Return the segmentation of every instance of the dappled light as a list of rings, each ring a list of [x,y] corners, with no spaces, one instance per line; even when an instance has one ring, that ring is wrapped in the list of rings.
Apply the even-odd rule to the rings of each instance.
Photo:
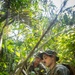
[[[54,50],[58,53],[59,59],[58,63],[64,64],[63,63],[73,66],[73,70],[75,71],[75,35],[75,6],[74,4],[69,6],[69,5],[71,1],[67,0],[60,0],[58,1],[60,2],[56,4],[56,1],[52,0],[0,0],[0,75],[28,75],[28,72],[29,66],[33,61],[35,56],[38,52],[42,52],[48,49],[53,50]],[[33,73],[32,75],[34,75]],[[58,4],[58,7],[57,5]]]

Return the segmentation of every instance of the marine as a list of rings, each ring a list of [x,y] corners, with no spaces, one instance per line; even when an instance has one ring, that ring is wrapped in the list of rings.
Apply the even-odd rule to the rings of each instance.
[[[68,68],[61,64],[57,64],[57,62],[59,59],[59,57],[58,57],[56,52],[53,50],[48,50],[44,51],[43,53],[41,53],[43,60],[44,63],[47,68],[48,66],[49,71],[48,71],[47,75],[70,75],[70,72]]]

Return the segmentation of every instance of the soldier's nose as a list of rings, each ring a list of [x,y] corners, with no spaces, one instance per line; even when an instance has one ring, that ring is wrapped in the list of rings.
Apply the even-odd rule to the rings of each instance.
[[[44,62],[46,61],[42,60],[43,63],[46,63]]]

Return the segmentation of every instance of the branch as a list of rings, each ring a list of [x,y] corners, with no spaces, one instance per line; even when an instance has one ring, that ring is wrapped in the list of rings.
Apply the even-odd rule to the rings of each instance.
[[[2,49],[1,50],[2,45],[2,41],[3,31],[6,26],[8,23],[9,12],[9,8],[7,8],[6,14],[4,18],[3,16],[4,19],[3,20],[7,19],[6,20],[4,26],[3,26],[1,31],[0,34],[0,53]],[[9,5],[8,4],[8,6],[9,6]],[[0,19],[1,19],[1,18],[0,17]]]
[[[63,12],[64,12],[75,7],[75,5],[70,7],[69,7],[63,10]]]

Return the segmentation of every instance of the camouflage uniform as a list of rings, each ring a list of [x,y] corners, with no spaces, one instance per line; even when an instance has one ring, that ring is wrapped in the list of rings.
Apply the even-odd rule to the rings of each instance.
[[[47,75],[70,75],[70,72],[68,68],[62,65],[56,65],[53,69],[48,72]]]
[[[40,64],[35,68],[33,64],[33,62],[29,69],[29,74],[27,75],[46,75],[46,71],[44,66],[41,64]]]

